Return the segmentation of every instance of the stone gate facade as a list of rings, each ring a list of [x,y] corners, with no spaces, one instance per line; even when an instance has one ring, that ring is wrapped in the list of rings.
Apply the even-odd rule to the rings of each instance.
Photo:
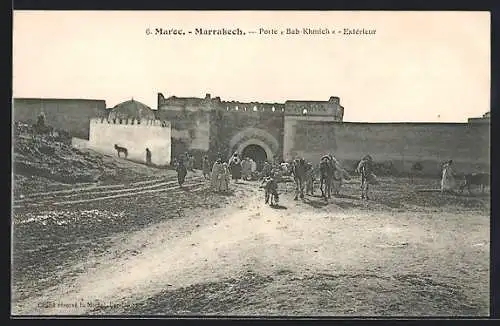
[[[167,98],[162,94],[158,92],[158,102],[157,119],[170,121],[172,130],[172,157],[178,156],[188,151],[194,154],[197,162],[200,162],[202,156],[208,154],[213,160],[218,153],[225,159],[235,152],[251,157],[257,161],[286,159],[293,154],[289,150],[294,138],[290,135],[293,131],[297,121],[321,121],[342,122],[344,110],[338,97],[332,97],[326,101],[302,101],[290,100],[283,103],[275,103],[224,101],[217,97],[213,97],[209,94],[202,98],[172,96]]]

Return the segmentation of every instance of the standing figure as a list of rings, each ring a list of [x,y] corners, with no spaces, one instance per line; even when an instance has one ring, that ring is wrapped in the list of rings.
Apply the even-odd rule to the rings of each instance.
[[[305,182],[306,194],[313,195],[314,195],[314,170],[313,165],[310,161],[306,163],[305,172]]]
[[[205,179],[208,179],[210,175],[210,164],[208,156],[205,155],[202,162],[202,167],[203,175]]]
[[[331,198],[331,188],[333,176],[333,171],[331,161],[329,156],[325,154],[321,159],[319,166],[320,174],[320,188],[322,196],[325,200],[329,198]]]
[[[292,171],[293,176],[294,178],[296,189],[296,193],[294,199],[294,200],[298,200],[299,195],[302,200],[304,197],[305,176],[306,168],[305,160],[301,157],[300,159],[296,159],[293,164]]]
[[[237,183],[240,178],[241,180],[241,174],[242,170],[241,161],[237,152],[235,152],[229,161],[229,168],[231,173],[232,179],[236,181]]]
[[[365,199],[369,200],[368,192],[370,183],[375,182],[375,176],[373,173],[373,160],[370,155],[366,155],[359,163],[355,171],[360,174],[361,178],[361,199]]]
[[[263,164],[262,173],[262,178],[270,177],[271,175],[272,169],[272,165],[267,161],[266,160]]]
[[[224,170],[222,164],[222,159],[218,158],[214,163],[211,174],[211,188],[212,188],[214,192],[220,192],[221,190],[221,181]]]
[[[228,166],[228,165],[225,161],[222,165],[222,172],[220,177],[219,186],[219,191],[223,192],[224,193],[229,191],[229,184],[231,176]]]
[[[148,149],[150,148],[146,148],[146,163],[147,165],[151,165],[152,163],[152,154],[150,150]]]
[[[37,131],[40,132],[44,130],[46,125],[46,120],[44,112],[43,111],[38,115],[37,119],[36,126]]]
[[[191,161],[190,159],[190,155],[187,151],[184,155],[184,158],[183,158],[185,161],[186,162],[185,165],[188,170],[192,170],[192,166],[190,165]]]
[[[250,159],[247,157],[245,157],[242,161],[241,165],[242,167],[242,178],[245,180],[251,180],[251,168],[252,168]]]
[[[257,173],[257,163],[251,158],[249,158],[251,170],[251,179],[258,179]]]
[[[194,172],[194,168],[195,160],[193,155],[191,154],[189,154],[188,160],[189,166],[189,170],[192,172]]]
[[[187,169],[185,165],[183,160],[179,160],[176,165],[177,177],[179,186],[182,187],[183,183],[184,185],[185,178],[187,174]]]
[[[442,167],[441,189],[441,192],[453,192],[455,188],[456,184],[455,180],[454,173],[452,166],[453,161],[449,160],[444,163]]]
[[[343,184],[344,179],[349,180],[350,180],[350,176],[348,172],[342,167],[338,161],[333,155],[329,154],[331,167],[333,171],[332,172],[332,184],[331,189],[336,196],[340,195],[340,190]]]

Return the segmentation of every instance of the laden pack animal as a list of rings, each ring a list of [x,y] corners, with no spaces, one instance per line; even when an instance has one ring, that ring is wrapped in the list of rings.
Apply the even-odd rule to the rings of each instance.
[[[471,186],[479,186],[481,190],[482,194],[483,192],[484,194],[485,188],[490,186],[490,174],[488,173],[469,173],[464,176],[464,178],[463,182],[460,186],[459,189],[461,194],[466,187],[470,195],[471,193]]]
[[[296,190],[294,200],[298,200],[298,196],[302,199],[304,198],[304,191],[306,175],[306,164],[305,160],[301,158],[302,159],[296,159],[293,164],[292,169],[292,173],[294,178]]]
[[[114,147],[117,152],[118,157],[121,157],[120,154],[123,153],[126,159],[128,156],[128,152],[127,148],[119,146],[116,144],[115,143]]]
[[[265,204],[270,204],[271,206],[278,205],[279,200],[278,187],[277,181],[272,177],[265,177],[263,181],[261,186],[265,191]]]

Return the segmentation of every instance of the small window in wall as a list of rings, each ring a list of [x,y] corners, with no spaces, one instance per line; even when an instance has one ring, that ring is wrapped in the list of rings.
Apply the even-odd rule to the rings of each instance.
[[[273,106],[272,108],[272,112],[275,112],[275,107]]]

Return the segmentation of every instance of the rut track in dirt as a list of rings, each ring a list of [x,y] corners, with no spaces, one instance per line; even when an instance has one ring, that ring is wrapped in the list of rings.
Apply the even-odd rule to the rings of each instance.
[[[15,201],[13,208],[34,207],[52,205],[59,206],[90,202],[111,199],[134,196],[136,195],[163,192],[178,188],[177,181],[169,181],[167,182],[159,182],[155,184],[146,186],[127,188],[115,190],[104,190],[92,191],[81,193],[74,193],[74,194],[41,198],[22,201]],[[195,187],[203,185],[204,181],[202,177],[194,177],[189,180],[189,182],[185,183],[184,188],[191,190]],[[72,197],[80,197],[80,199],[72,200],[66,200]]]
[[[19,202],[28,201],[35,198],[53,197],[61,195],[71,196],[84,194],[88,192],[94,192],[101,191],[105,192],[116,191],[124,191],[121,189],[129,189],[133,186],[140,186],[150,184],[161,183],[161,182],[170,184],[176,182],[173,177],[168,178],[162,177],[164,178],[157,178],[141,181],[129,183],[115,184],[104,185],[94,184],[89,185],[82,187],[76,187],[68,189],[53,191],[33,193],[28,194],[22,199],[17,199],[14,201]],[[190,179],[202,179],[198,176]],[[122,188],[118,190],[107,190],[109,189],[113,189],[116,188]]]
[[[165,179],[157,179],[150,181],[144,182],[131,184],[129,185],[149,184],[149,185],[134,187],[129,187],[125,184],[105,186],[99,187],[89,187],[84,190],[74,191],[73,192],[67,191],[61,194],[60,191],[56,196],[49,194],[44,196],[37,199],[31,198],[16,200],[15,203],[20,203],[32,201],[34,200],[39,201],[48,198],[69,198],[83,196],[92,196],[104,194],[115,194],[129,192],[137,190],[143,190],[157,188],[161,186],[167,186],[177,184],[177,181],[173,180],[169,181],[165,181]],[[189,180],[201,180],[203,177],[194,177]],[[119,187],[123,189],[108,189],[112,187],[117,188]]]

